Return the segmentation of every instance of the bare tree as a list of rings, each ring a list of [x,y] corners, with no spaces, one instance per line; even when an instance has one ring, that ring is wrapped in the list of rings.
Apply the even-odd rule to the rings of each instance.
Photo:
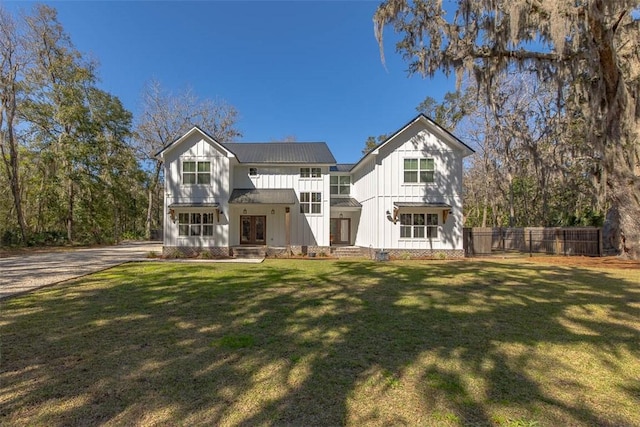
[[[454,71],[459,82],[465,73],[474,77],[491,103],[491,81],[501,72],[515,66],[522,72],[531,72],[542,80],[556,82],[559,96],[567,95],[562,89],[567,81],[576,86],[574,103],[582,107],[587,128],[585,143],[599,167],[593,173],[601,202],[609,208],[610,244],[634,258],[640,257],[640,143],[638,136],[640,121],[640,46],[640,23],[633,15],[638,5],[637,0],[595,0],[587,1],[547,0],[460,0],[452,16],[448,19],[441,0],[410,1],[406,0],[387,0],[380,5],[374,17],[376,35],[382,52],[383,46],[383,29],[389,24],[403,37],[395,46],[408,62],[410,72],[430,76],[441,70],[448,74]]]
[[[161,159],[154,156],[158,151],[179,137],[195,125],[199,127],[221,143],[230,142],[241,135],[236,126],[238,115],[237,109],[222,100],[199,99],[190,88],[176,94],[166,91],[157,80],[153,79],[147,84],[142,96],[142,111],[136,125],[136,137],[143,157],[149,164],[151,168],[148,189],[148,203],[146,221],[146,236],[150,237],[154,221],[153,215],[155,203],[159,203],[159,186],[163,164]]]

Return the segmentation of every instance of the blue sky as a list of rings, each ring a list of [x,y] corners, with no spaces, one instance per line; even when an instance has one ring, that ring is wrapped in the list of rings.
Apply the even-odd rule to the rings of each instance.
[[[440,100],[445,92],[455,89],[454,78],[423,79],[419,76],[407,76],[407,64],[395,53],[391,28],[386,33],[386,69],[381,62],[373,30],[372,17],[379,2],[375,1],[197,2],[82,2],[46,2],[58,10],[59,19],[79,50],[99,62],[100,87],[119,97],[134,115],[139,111],[142,88],[152,78],[157,78],[167,90],[178,91],[189,85],[200,98],[223,99],[237,108],[240,114],[238,126],[243,134],[239,141],[271,141],[293,135],[300,141],[326,141],[339,162],[354,162],[358,160],[367,137],[395,131],[416,115],[416,107],[427,95]],[[26,2],[3,2],[10,11],[30,7]]]

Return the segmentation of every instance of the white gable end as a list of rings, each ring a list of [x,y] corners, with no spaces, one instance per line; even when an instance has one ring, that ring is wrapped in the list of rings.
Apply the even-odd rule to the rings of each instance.
[[[421,115],[402,128],[359,162],[352,170],[358,199],[362,204],[362,217],[356,240],[356,245],[395,249],[420,250],[460,250],[462,246],[462,194],[463,158],[474,151],[427,118]],[[438,218],[433,230],[428,230],[417,224],[426,219],[434,221]],[[402,213],[404,220],[419,221],[409,226],[400,222]],[[423,174],[429,178],[423,180]]]

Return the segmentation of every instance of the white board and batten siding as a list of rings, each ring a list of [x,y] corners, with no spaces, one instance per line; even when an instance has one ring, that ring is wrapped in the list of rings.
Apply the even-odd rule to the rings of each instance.
[[[354,171],[354,180],[357,184],[357,195],[362,205],[362,210],[356,245],[390,249],[462,249],[462,213],[461,209],[462,177],[462,164],[463,154],[459,149],[443,141],[422,126],[411,126],[396,135]],[[445,223],[442,208],[401,208],[400,213],[436,213],[439,218],[438,237],[434,239],[403,239],[400,235],[400,221],[393,223],[390,218],[393,214],[394,202],[427,203],[444,203],[452,206],[451,211]],[[404,183],[404,159],[433,158],[435,165],[435,183]]]
[[[232,189],[286,189],[295,191],[297,202],[290,207],[290,244],[297,246],[330,246],[330,164],[240,164],[233,154],[195,127],[177,141],[160,152],[165,162],[165,183],[164,226],[165,246],[222,247],[238,245],[240,238],[240,216],[245,215],[266,216],[266,244],[270,246],[286,246],[285,204],[228,204]],[[462,250],[462,194],[463,158],[473,152],[470,148],[421,114],[361,160],[351,171],[351,195],[362,205],[361,209],[334,209],[333,215],[351,218],[351,239],[357,246],[381,249],[434,250]],[[398,213],[437,214],[439,219],[437,238],[401,238],[400,216],[394,225],[392,218],[396,203],[422,204],[423,206],[401,207]],[[183,206],[175,209],[177,217],[179,212],[215,212],[214,203],[219,212],[215,215],[214,236],[178,236],[178,223],[170,220],[169,206],[193,204],[197,207]],[[404,160],[429,158],[434,160],[435,183],[404,183]],[[211,183],[204,185],[182,183],[182,165],[184,161],[209,161],[211,166]],[[300,197],[303,192],[322,193],[321,213],[300,213]],[[322,172],[319,178],[301,178],[300,167],[320,167]],[[444,222],[446,207],[424,206],[428,204],[444,204],[452,207]],[[249,175],[252,168],[258,169],[255,176]]]
[[[202,247],[215,246],[228,246],[229,242],[228,229],[228,205],[230,182],[230,160],[227,153],[220,147],[211,143],[198,132],[192,132],[179,144],[163,153],[165,165],[165,201],[164,206],[165,224],[164,229],[166,246]],[[215,215],[214,222],[214,236],[178,236],[178,220],[174,223],[169,216],[169,205],[191,203],[195,204],[206,203],[217,203],[222,214],[219,219]],[[183,161],[209,161],[211,165],[210,176],[210,184],[204,185],[192,184],[186,185],[182,183],[182,165]],[[212,211],[212,209],[195,208],[176,210],[176,217],[180,211],[199,212]]]
[[[306,165],[302,167],[321,167],[322,172],[320,178],[300,178],[300,165],[236,165],[233,172],[233,183],[235,188],[278,189],[292,189],[296,192],[297,203],[290,207],[290,245],[306,245],[329,246],[329,230],[330,194],[328,166]],[[267,215],[267,245],[284,246],[286,242],[284,216],[284,207],[279,205],[237,205],[231,208],[230,235],[231,246],[239,243],[239,217],[242,210],[247,209],[247,215]],[[321,214],[300,213],[300,196],[301,192],[320,192],[322,196]],[[257,175],[253,176],[248,175],[251,167],[257,169]],[[270,214],[273,209],[275,214]]]

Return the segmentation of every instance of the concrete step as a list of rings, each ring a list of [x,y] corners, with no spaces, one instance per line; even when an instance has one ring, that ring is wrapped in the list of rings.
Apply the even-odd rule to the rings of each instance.
[[[364,252],[363,252],[362,248],[358,247],[349,246],[347,247],[336,247],[332,252],[333,256],[338,258],[357,257],[361,257],[365,256]]]
[[[236,246],[232,248],[232,256],[235,258],[264,258],[266,255],[266,248],[262,246]]]

